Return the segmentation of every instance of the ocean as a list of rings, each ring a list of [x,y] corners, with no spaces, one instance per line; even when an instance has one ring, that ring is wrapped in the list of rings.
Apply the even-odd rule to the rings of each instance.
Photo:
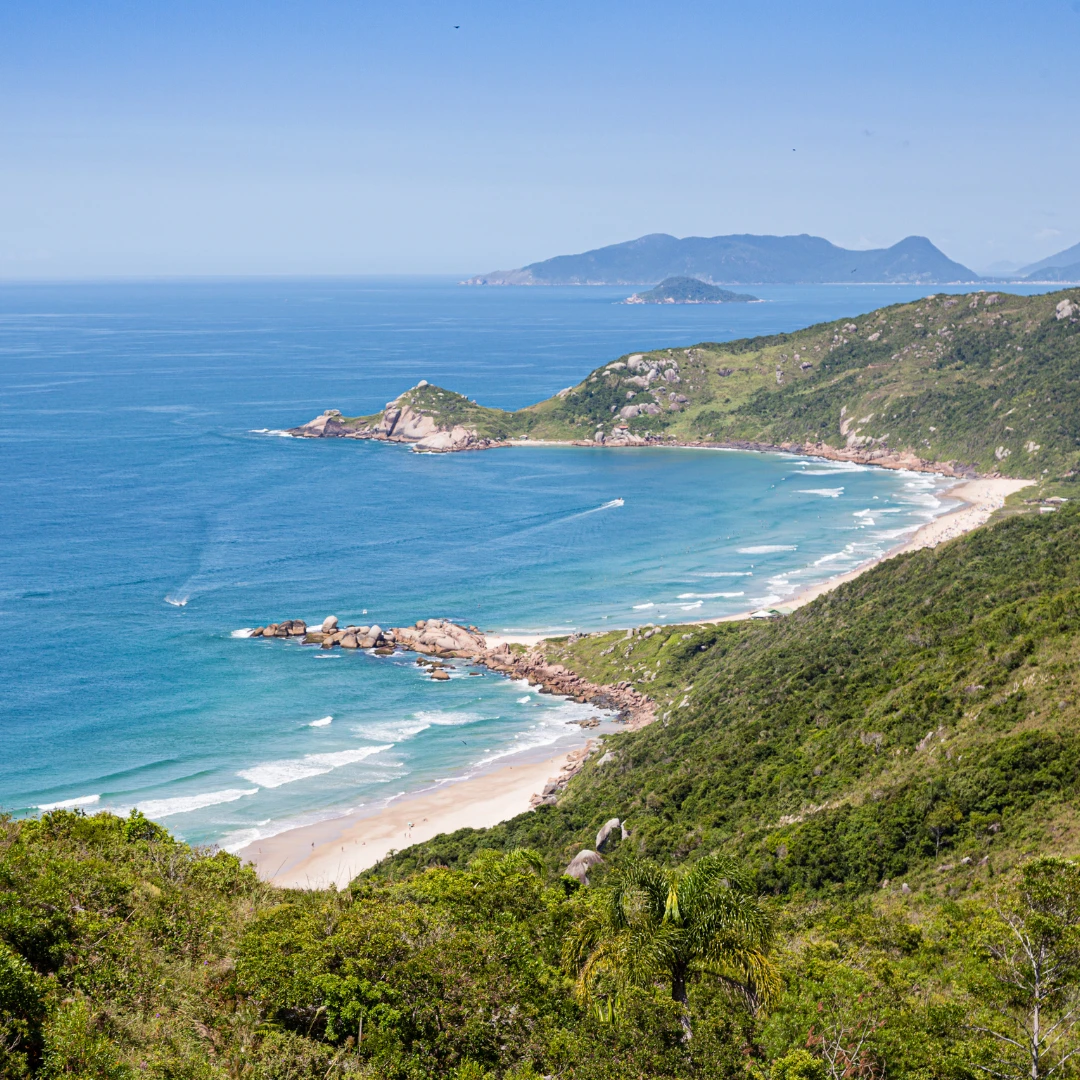
[[[597,712],[459,664],[450,682],[431,682],[407,656],[328,653],[287,642],[244,640],[238,630],[287,617],[398,625],[437,615],[495,630],[566,632],[700,619],[780,602],[796,588],[853,569],[950,505],[939,479],[769,454],[700,450],[531,447],[437,456],[366,442],[292,440],[263,433],[299,424],[331,406],[352,414],[373,412],[421,377],[506,409],[540,400],[624,352],[787,330],[927,294],[926,287],[759,287],[764,303],[716,307],[621,305],[627,288],[463,288],[446,279],[340,280],[0,285],[0,677],[0,808],[21,815],[59,805],[124,812],[135,805],[189,842],[234,848],[284,828],[474,773],[518,753],[580,742],[579,721]]]

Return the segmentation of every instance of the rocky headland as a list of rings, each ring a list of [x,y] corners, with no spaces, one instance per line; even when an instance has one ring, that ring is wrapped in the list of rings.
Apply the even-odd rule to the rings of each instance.
[[[788,452],[848,462],[939,473],[952,476],[1073,476],[1080,472],[1080,449],[1060,433],[1069,429],[1080,393],[1069,376],[1080,356],[1080,296],[1057,293],[1024,297],[982,292],[966,295],[940,294],[785,334],[631,353],[596,368],[580,381],[535,404],[513,411],[484,407],[466,396],[421,381],[372,415],[350,417],[333,408],[287,433],[300,438],[368,439],[410,445],[415,451],[436,453],[549,443],[584,446],[723,448]]]
[[[560,664],[551,664],[539,646],[527,649],[500,641],[489,642],[487,636],[474,626],[465,627],[439,618],[421,620],[411,626],[383,629],[378,626],[340,626],[336,616],[329,616],[317,629],[309,628],[303,620],[294,619],[255,628],[248,634],[249,638],[287,638],[324,649],[365,649],[380,655],[390,655],[397,651],[418,653],[435,680],[448,678],[446,660],[461,659],[515,679],[523,679],[543,692],[565,696],[579,703],[587,703],[617,713],[617,719],[632,729],[643,727],[655,719],[655,703],[627,682],[599,685],[589,682]]]
[[[329,615],[317,629],[309,628],[303,619],[290,619],[252,629],[248,639],[283,638],[323,649],[364,649],[385,657],[400,651],[419,653],[417,661],[435,682],[450,680],[448,660],[460,659],[514,679],[523,679],[543,693],[556,694],[615,713],[614,720],[635,731],[656,720],[656,703],[625,680],[610,684],[593,684],[559,663],[551,663],[539,645],[527,650],[504,642],[489,642],[486,635],[474,626],[465,627],[439,618],[420,620],[411,626],[383,629],[378,626],[340,626],[337,617]],[[553,805],[566,784],[582,767],[596,746],[592,739],[584,746],[569,753],[559,775],[553,778],[533,797],[532,806]],[[596,727],[598,719],[576,722],[583,728]]]

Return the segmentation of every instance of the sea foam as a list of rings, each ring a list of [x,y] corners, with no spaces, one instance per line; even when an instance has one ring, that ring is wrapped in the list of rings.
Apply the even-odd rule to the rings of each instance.
[[[237,772],[238,776],[264,788],[274,788],[329,772],[337,768],[358,762],[391,748],[392,743],[327,753],[306,755],[300,759],[287,759],[263,763]]]
[[[178,814],[187,813],[210,806],[237,801],[244,797],[256,794],[259,788],[247,789],[227,789],[195,795],[141,801],[135,804],[146,817],[156,820]]]
[[[37,805],[36,809],[46,812],[61,809],[70,809],[97,804],[100,800],[100,794],[93,794],[50,803]]]
[[[737,549],[740,554],[766,554],[798,550],[796,545],[759,545]]]

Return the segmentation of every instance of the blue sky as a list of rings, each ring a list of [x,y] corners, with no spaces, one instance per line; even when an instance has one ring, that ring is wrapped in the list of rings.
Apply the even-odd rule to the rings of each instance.
[[[980,270],[1001,260],[1029,262],[1080,241],[1080,1],[912,3],[681,2],[673,3],[447,0],[385,4],[339,0],[128,0],[9,0],[0,7],[0,277],[225,274],[471,273],[508,267],[660,231],[681,235],[811,232],[854,247],[887,245],[911,233],[926,234],[951,256]]]

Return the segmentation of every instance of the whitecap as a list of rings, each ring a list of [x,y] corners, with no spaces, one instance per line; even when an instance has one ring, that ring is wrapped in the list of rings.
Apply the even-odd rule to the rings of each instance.
[[[324,727],[330,725],[332,722],[333,716],[327,716],[320,719],[310,722],[307,726],[315,728]]]
[[[742,572],[702,572],[693,576],[705,578],[734,577],[753,576],[753,571],[744,571]]]
[[[688,611],[700,608],[703,606],[703,601],[699,600],[693,603],[684,605],[680,605],[682,611]]]
[[[656,605],[652,602],[648,602],[632,606],[634,610],[642,610],[654,607]]]
[[[249,789],[227,789],[195,795],[141,801],[135,804],[146,817],[155,820],[174,815],[190,812],[210,806],[236,801],[244,797],[256,794],[260,790],[256,787]]]
[[[816,495],[831,498],[838,498],[845,492],[843,487],[837,488],[803,489],[799,489],[798,493]]]
[[[46,812],[61,809],[70,809],[97,804],[100,800],[100,794],[91,794],[93,795],[82,796],[47,804],[39,804],[36,809]]]
[[[517,699],[517,703],[522,705],[530,703],[531,699],[532,698],[528,695]]]
[[[300,759],[287,759],[262,763],[247,769],[238,771],[237,775],[263,788],[274,788],[290,783],[326,773],[343,766],[361,761],[391,748],[392,743],[328,753],[306,755]]]
[[[739,554],[766,554],[797,550],[797,545],[760,545],[756,546],[737,549]]]
[[[164,597],[164,601],[168,604],[175,607],[182,607],[186,606],[189,600],[188,595],[181,598],[172,597],[168,595]]]
[[[755,608],[763,607],[767,605],[775,603],[781,600],[781,596],[771,594],[763,597],[752,598],[747,602]]]
[[[242,639],[251,638],[254,628],[243,628],[232,631],[230,635],[231,638]]]
[[[703,599],[726,598],[740,597],[745,594],[742,592],[712,592],[710,593],[689,593],[679,594],[677,598],[681,600],[688,599]]]

